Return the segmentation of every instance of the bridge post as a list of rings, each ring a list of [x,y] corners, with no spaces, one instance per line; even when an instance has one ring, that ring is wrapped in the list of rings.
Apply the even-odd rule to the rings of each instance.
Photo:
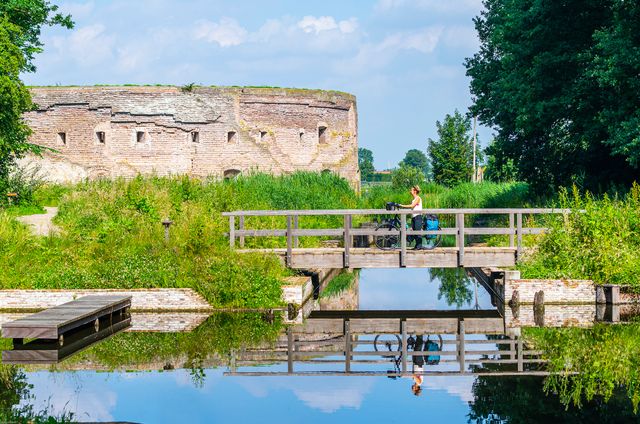
[[[524,367],[523,364],[524,364],[523,351],[523,341],[521,335],[517,340],[517,370],[518,372],[522,372]]]
[[[352,222],[351,224],[352,219],[351,215],[344,215],[344,242],[343,240],[344,245],[343,268],[349,268],[349,262],[350,248],[352,243],[351,240],[350,229],[351,231]]]
[[[244,224],[245,218],[242,214],[240,217],[239,215],[239,230],[244,230]],[[239,236],[239,244],[240,248],[244,248],[245,244],[245,237],[246,236],[243,235]]]
[[[521,259],[522,251],[522,214],[523,213],[519,212],[517,213],[516,222],[517,227],[516,231],[517,237],[517,241],[516,262],[517,262]]]
[[[460,373],[465,373],[465,360],[466,362],[465,353],[465,328],[464,319],[460,319],[458,326],[458,341],[459,339],[458,348],[459,346],[458,356],[460,368]]]
[[[349,319],[345,319],[344,322],[345,347],[345,372],[350,374],[351,370],[351,357],[352,347],[351,338],[350,323]]]
[[[456,216],[457,237],[458,257],[458,266],[463,268],[464,264],[464,246],[465,244],[464,213],[457,213]]]
[[[229,219],[229,233],[230,247],[232,250],[235,246],[235,216],[230,214]]]
[[[292,267],[292,217],[289,215],[287,215],[287,230],[286,232],[287,244],[286,263],[288,267]]]
[[[400,228],[400,247],[401,245],[400,254],[400,267],[406,267],[406,249],[407,245],[406,226],[407,222],[406,221],[406,214],[400,214],[401,221]]]
[[[299,227],[299,219],[298,215],[294,215],[293,220],[293,226],[294,230],[297,230]],[[297,235],[293,237],[293,240],[294,248],[298,248],[299,246],[299,235],[298,237]]]
[[[514,235],[515,225],[514,227],[515,222],[515,218],[514,213],[509,213],[509,228],[511,232],[510,231],[509,238],[509,247],[513,247],[515,246]]]
[[[407,339],[406,320],[401,318],[401,331],[402,349],[401,347],[402,353],[402,374],[405,374],[407,371],[407,358],[408,354],[407,343]],[[422,346],[421,349],[422,351]]]
[[[287,371],[289,374],[293,373],[294,350],[294,334],[290,325],[287,329],[287,362],[288,364]]]

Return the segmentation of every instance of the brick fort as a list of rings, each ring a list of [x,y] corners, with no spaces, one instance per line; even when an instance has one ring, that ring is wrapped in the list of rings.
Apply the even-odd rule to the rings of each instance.
[[[30,90],[37,109],[24,115],[33,132],[30,142],[49,148],[41,157],[30,156],[21,161],[23,165],[37,165],[42,175],[49,181],[68,182],[99,178],[132,177],[139,175],[189,175],[199,177],[231,178],[239,174],[255,171],[282,174],[298,170],[335,172],[357,187],[359,180],[357,157],[357,114],[355,97],[349,94],[331,91],[272,88],[212,87],[96,87],[37,87]]]

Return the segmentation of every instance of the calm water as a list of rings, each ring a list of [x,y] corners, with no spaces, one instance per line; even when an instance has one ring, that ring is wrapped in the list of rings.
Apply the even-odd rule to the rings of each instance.
[[[623,387],[616,388],[609,403],[598,397],[579,408],[564,405],[558,394],[544,394],[543,377],[518,375],[515,363],[501,364],[493,363],[469,364],[464,367],[467,375],[455,375],[461,368],[455,358],[456,334],[430,335],[444,352],[451,352],[450,363],[443,354],[439,363],[426,366],[420,396],[412,394],[412,377],[389,378],[386,373],[398,371],[391,359],[374,356],[353,356],[364,361],[351,364],[350,372],[375,373],[380,375],[327,375],[345,372],[344,338],[328,330],[324,333],[298,335],[296,349],[302,352],[317,349],[328,353],[308,356],[309,362],[294,361],[292,375],[287,375],[288,341],[285,331],[258,314],[220,314],[210,318],[190,334],[120,333],[54,366],[29,366],[13,376],[13,388],[4,387],[0,394],[0,409],[29,407],[55,415],[72,412],[77,421],[121,421],[151,423],[198,422],[270,422],[299,419],[309,422],[398,422],[415,421],[456,423],[479,422],[640,422]],[[361,310],[458,310],[461,315],[482,313],[486,316],[496,313],[489,292],[464,275],[416,269],[362,270],[355,289],[344,294],[348,304]],[[515,335],[466,334],[466,348],[479,352],[508,349]],[[360,342],[354,352],[374,352],[374,333],[353,337]],[[511,375],[475,376],[467,372],[511,371]],[[470,360],[476,358],[495,359],[499,355],[468,354]],[[539,370],[539,364],[524,364],[524,370]],[[25,389],[18,397],[16,387]],[[320,374],[296,375],[311,372]]]

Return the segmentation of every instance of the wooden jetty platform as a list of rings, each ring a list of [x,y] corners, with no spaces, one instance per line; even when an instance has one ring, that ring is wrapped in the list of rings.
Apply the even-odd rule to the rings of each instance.
[[[111,317],[115,314],[128,313],[131,305],[131,296],[86,296],[80,298],[2,325],[2,337],[14,339],[14,345],[22,343],[25,338],[30,338],[59,340],[61,346],[64,342],[64,334],[80,327],[93,324],[96,333],[100,328],[100,318]]]
[[[257,251],[269,251],[281,256],[288,267],[298,269],[325,267],[330,268],[475,267],[496,267],[513,266],[522,257],[523,245],[523,236],[544,233],[548,229],[543,227],[528,227],[536,215],[563,214],[570,213],[570,210],[533,208],[489,208],[485,209],[426,209],[420,212],[424,215],[438,215],[442,227],[437,230],[413,230],[408,228],[408,216],[416,212],[409,210],[366,209],[362,210],[273,210],[239,211],[226,212],[221,215],[229,218],[229,241],[232,248],[239,244],[240,252]],[[407,238],[413,236],[433,236],[448,237],[453,247],[437,247],[431,250],[410,251],[407,247]],[[468,236],[479,236],[484,235],[508,235],[509,245],[502,248],[469,246]],[[309,249],[300,247],[300,240],[304,237],[332,238],[342,246]],[[306,217],[325,217],[327,222],[334,222],[339,218],[344,224],[339,228],[301,228]],[[354,228],[354,218],[363,222],[384,222],[394,215],[398,218],[396,229],[391,231],[388,227],[381,231],[371,227]],[[375,247],[376,237],[398,237],[398,249],[384,250]],[[506,226],[500,227],[473,226],[484,216],[502,216]],[[259,248],[245,249],[247,238],[271,238],[268,245],[276,247],[268,249]],[[268,228],[274,226],[279,222],[279,228]],[[316,227],[319,220],[313,219]],[[356,236],[360,242],[354,244]],[[252,224],[254,228],[247,228]]]
[[[24,344],[15,344],[13,350],[2,351],[2,364],[56,364],[67,358],[131,327],[131,316],[127,314],[117,314],[113,317],[107,315],[100,319],[100,325],[97,332],[93,325],[80,327],[65,333],[64,343],[61,345],[58,340],[37,339]]]

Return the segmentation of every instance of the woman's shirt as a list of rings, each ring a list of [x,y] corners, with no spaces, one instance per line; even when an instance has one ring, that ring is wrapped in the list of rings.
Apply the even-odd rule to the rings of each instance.
[[[419,200],[417,204],[414,206],[413,206],[412,210],[417,211],[421,211],[423,210],[422,199],[420,196],[417,196]],[[421,215],[422,214],[418,213],[416,214],[412,214],[413,218],[414,217]]]

